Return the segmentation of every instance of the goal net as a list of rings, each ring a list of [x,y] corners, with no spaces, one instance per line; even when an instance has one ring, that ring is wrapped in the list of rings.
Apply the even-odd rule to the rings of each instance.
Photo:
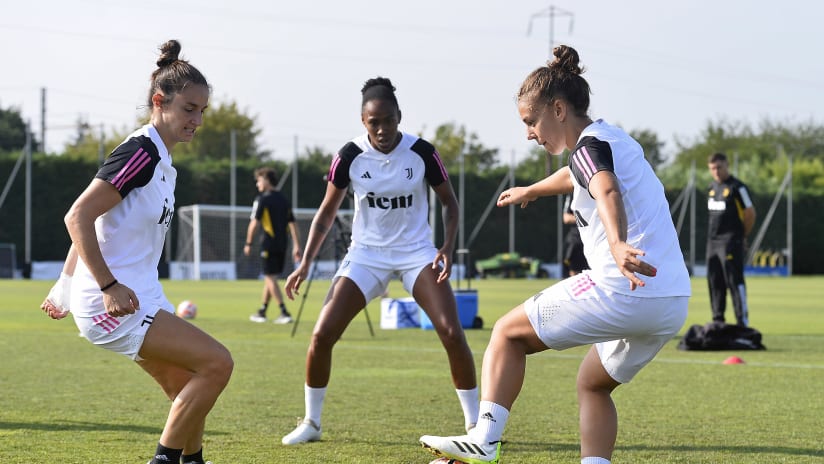
[[[236,206],[197,204],[177,208],[176,249],[173,260],[170,264],[170,278],[178,280],[216,280],[259,279],[261,272],[258,238],[254,241],[250,256],[244,256],[243,249],[252,210],[250,206]],[[329,279],[333,276],[339,262],[345,254],[349,243],[353,210],[338,210],[337,219],[327,235],[317,255],[311,275],[316,279]],[[300,208],[293,211],[300,234],[301,244],[305,245],[311,223],[317,210],[309,208]],[[295,269],[291,258],[293,242],[289,240],[284,268],[282,275],[286,276]]]

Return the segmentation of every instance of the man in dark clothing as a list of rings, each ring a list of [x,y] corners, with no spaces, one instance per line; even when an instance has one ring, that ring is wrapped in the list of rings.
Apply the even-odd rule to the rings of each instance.
[[[277,282],[277,277],[283,270],[287,245],[287,229],[292,236],[293,259],[297,262],[301,257],[301,245],[293,212],[286,199],[276,188],[277,178],[275,171],[271,168],[260,168],[255,171],[256,186],[260,193],[254,201],[244,248],[244,254],[249,257],[253,240],[258,227],[262,228],[261,239],[261,257],[264,282],[262,305],[255,314],[249,316],[252,322],[267,322],[266,313],[270,300],[273,296],[280,308],[280,316],[273,321],[282,325],[293,321],[285,306],[282,294]]]
[[[756,214],[748,188],[741,181],[729,174],[727,157],[721,153],[715,153],[709,157],[708,165],[713,181],[709,187],[708,200],[707,273],[713,321],[725,322],[724,314],[726,307],[726,293],[729,288],[738,326],[748,326],[749,322],[744,273],[744,263],[747,237],[754,225]]]

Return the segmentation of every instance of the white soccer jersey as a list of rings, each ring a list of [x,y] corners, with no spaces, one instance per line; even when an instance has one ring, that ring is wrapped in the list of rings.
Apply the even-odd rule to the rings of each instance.
[[[592,269],[587,271],[597,285],[607,288],[615,292],[642,297],[689,296],[691,292],[689,277],[661,183],[644,157],[642,147],[621,129],[597,120],[584,129],[580,136],[576,147],[568,160],[574,189],[571,206],[576,216],[588,263]],[[595,173],[604,170],[613,172],[617,178],[628,221],[627,243],[647,253],[641,259],[658,269],[655,277],[640,276],[646,285],[631,292],[628,279],[621,274],[611,254],[604,227],[599,217],[595,201],[588,192],[589,181]]]
[[[367,134],[357,137],[345,145],[336,155],[331,164],[328,178],[337,188],[344,189],[351,184],[355,199],[352,229],[352,244],[377,247],[416,248],[423,242],[431,245],[431,230],[428,220],[428,185],[437,186],[449,178],[434,145],[416,136],[402,133],[402,139],[396,148],[388,155],[371,147]]]
[[[174,308],[165,296],[158,280],[157,266],[161,255],[166,234],[174,213],[174,191],[176,180],[176,170],[172,165],[171,158],[156,129],[151,125],[146,125],[128,136],[104,162],[95,177],[110,183],[119,191],[122,201],[95,220],[95,231],[104,260],[117,280],[132,289],[139,298],[141,307],[154,306],[174,312]],[[73,281],[71,309],[75,316],[91,317],[105,313],[99,284],[92,276],[82,259],[78,259]]]

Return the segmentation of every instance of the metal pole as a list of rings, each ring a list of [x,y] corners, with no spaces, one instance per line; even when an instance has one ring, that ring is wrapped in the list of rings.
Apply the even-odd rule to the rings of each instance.
[[[572,29],[574,15],[570,12],[556,7],[550,3],[548,8],[535,13],[531,16],[527,36],[531,31],[532,21],[537,17],[547,15],[549,19],[549,29],[548,36],[549,48],[548,59],[552,60],[553,56],[554,42],[554,24],[556,16],[566,16],[570,18],[570,34]],[[557,195],[556,202],[557,213],[556,224],[556,230],[557,238],[556,247],[557,253],[556,257],[558,264],[562,264],[563,256],[563,198]],[[545,163],[545,173],[548,177],[552,172],[552,155],[547,155]],[[558,169],[561,169],[563,158],[559,156]]]
[[[460,260],[460,264],[462,265],[464,276],[467,276],[466,264],[465,259],[466,252],[464,247],[465,243],[465,228],[464,224],[465,218],[465,163],[466,151],[468,147],[468,143],[465,140],[460,153],[459,189],[459,242],[458,247]]]
[[[690,261],[688,262],[693,273],[695,268],[696,255],[695,251],[696,235],[696,190],[695,186],[696,178],[696,167],[694,158],[691,165],[690,182],[693,187],[690,191]]]
[[[515,253],[515,208],[514,204],[510,204],[508,208],[509,218],[509,253]],[[515,162],[515,150],[513,150],[511,156],[509,171],[509,188],[514,188],[515,184],[514,166]]]
[[[556,206],[557,210],[556,225],[556,246],[557,252],[556,259],[558,264],[562,266],[563,260],[563,197],[560,195],[556,195]],[[563,155],[558,156],[558,166],[556,171],[561,169],[563,160]]]
[[[32,154],[33,146],[32,135],[29,122],[27,122],[25,127],[26,133],[25,151],[26,157],[25,184],[25,215],[24,220],[25,238],[24,253],[25,269],[30,279],[31,275],[31,214],[32,204],[31,195],[32,163]]]
[[[100,137],[98,149],[98,164],[102,166],[105,156],[105,146],[104,131],[104,127],[102,123],[100,125]]]
[[[46,151],[46,88],[41,86],[41,146],[41,150],[44,154]]]
[[[789,179],[787,197],[787,262],[788,276],[793,275],[793,195],[792,182],[793,156],[789,154],[788,161],[788,171]]]
[[[230,205],[229,238],[230,262],[236,263],[236,246],[237,242],[236,237],[237,234],[235,217],[236,211],[236,193],[237,145],[237,131],[233,128],[230,132]]]
[[[298,205],[298,167],[299,149],[298,138],[297,133],[294,137],[294,151],[292,167],[292,207],[293,211],[297,209]]]

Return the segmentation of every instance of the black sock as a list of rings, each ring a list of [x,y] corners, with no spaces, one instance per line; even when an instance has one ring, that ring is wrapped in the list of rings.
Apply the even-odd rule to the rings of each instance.
[[[177,464],[180,460],[182,453],[183,449],[174,449],[168,448],[159,443],[158,444],[154,458],[150,462],[150,464]]]
[[[188,455],[183,455],[182,460],[183,464],[205,464],[202,455],[202,448],[198,452]]]
[[[281,303],[280,306],[281,314],[283,315],[287,315],[289,314],[284,303]]]

